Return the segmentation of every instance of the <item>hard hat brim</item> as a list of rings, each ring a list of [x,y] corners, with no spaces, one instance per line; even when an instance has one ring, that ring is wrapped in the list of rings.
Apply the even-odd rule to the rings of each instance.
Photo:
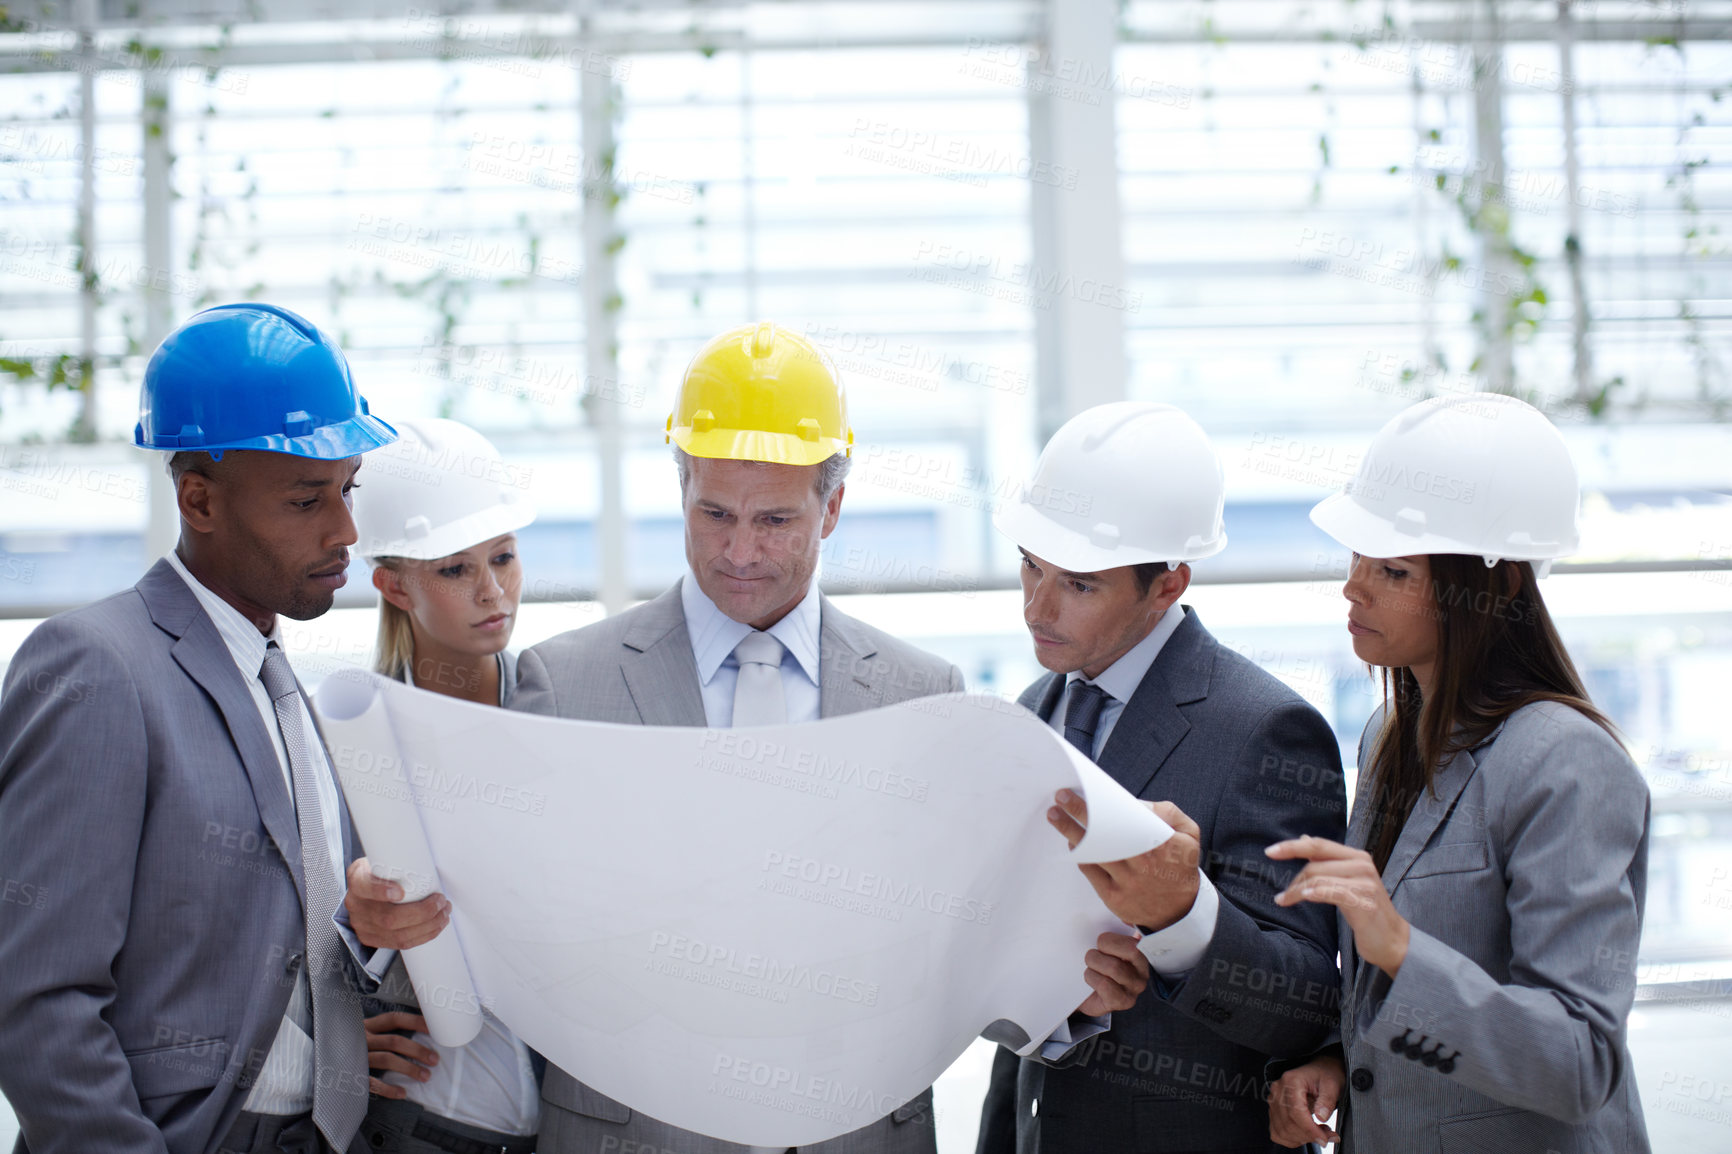
[[[141,448],[165,452],[185,451],[215,453],[237,450],[277,452],[311,459],[340,460],[359,455],[395,442],[399,435],[391,425],[369,414],[359,414],[349,419],[320,427],[305,435],[293,436],[278,434],[199,445],[158,445],[146,443],[141,430],[135,433],[135,445]]]
[[[1013,499],[1002,504],[994,514],[993,523],[998,531],[1028,553],[1071,572],[1096,572],[1138,564],[1161,563],[1172,565],[1199,560],[1218,553],[1226,547],[1227,539],[1224,530],[1215,541],[1195,549],[1181,551],[1176,555],[1158,555],[1151,551],[1125,546],[1109,548],[1097,544],[1081,533],[1058,524],[1022,501]]]
[[[1365,508],[1346,493],[1336,493],[1318,503],[1309,513],[1310,521],[1340,545],[1363,557],[1384,558],[1439,554],[1453,554],[1535,562],[1555,560],[1576,551],[1573,546],[1550,549],[1501,549],[1488,552],[1483,546],[1432,533],[1403,533],[1387,519]]]
[[[719,429],[695,432],[689,427],[675,427],[669,432],[670,439],[690,456],[717,459],[727,459],[802,466],[817,465],[837,454],[848,452],[848,445],[836,438],[822,437],[810,442],[794,435],[753,430]]]
[[[527,526],[535,520],[538,511],[528,502],[513,501],[492,506],[444,525],[423,537],[379,542],[359,541],[355,551],[368,558],[397,557],[414,560],[434,560],[449,556]],[[360,478],[362,486],[366,483],[364,470]]]

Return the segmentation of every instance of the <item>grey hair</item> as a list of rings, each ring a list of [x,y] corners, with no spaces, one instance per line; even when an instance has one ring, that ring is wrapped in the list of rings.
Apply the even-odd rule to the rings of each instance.
[[[843,486],[851,467],[851,457],[846,453],[835,453],[812,468],[818,469],[813,485],[821,501],[825,503]],[[689,481],[693,457],[679,446],[674,444],[673,449],[682,494],[686,491]]]

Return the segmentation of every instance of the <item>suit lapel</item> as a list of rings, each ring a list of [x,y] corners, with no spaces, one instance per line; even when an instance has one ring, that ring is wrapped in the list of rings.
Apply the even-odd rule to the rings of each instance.
[[[1350,813],[1345,835],[1345,844],[1357,849],[1365,849],[1368,845],[1371,808],[1369,802],[1372,791],[1368,786],[1371,762],[1375,757],[1382,732],[1387,706],[1380,705],[1367,722],[1357,745],[1355,800]]]
[[[257,708],[224,640],[180,577],[166,561],[159,561],[136,586],[157,626],[177,638],[170,655],[213,700],[222,715],[247,774],[262,822],[279,850],[301,896],[306,892],[294,808],[276,751]]]
[[[1367,849],[1369,834],[1369,807],[1355,804],[1347,824],[1345,835],[1345,844],[1358,849]],[[1366,783],[1362,776],[1355,794],[1356,799],[1363,797],[1368,798],[1369,792],[1365,787]]]
[[[1184,619],[1163,647],[1119,717],[1100,755],[1098,765],[1133,795],[1141,797],[1178,744],[1191,728],[1180,707],[1206,698],[1217,644],[1194,612],[1187,611]]]
[[[1457,800],[1477,769],[1477,763],[1472,753],[1464,751],[1456,754],[1434,777],[1433,790],[1422,792],[1414,805],[1381,876],[1387,889],[1392,895],[1437,829],[1453,809]]]
[[[1476,770],[1477,763],[1472,753],[1464,751],[1456,754],[1434,778],[1435,799],[1429,791],[1421,793],[1402,830],[1381,877],[1387,891],[1393,894],[1433,835],[1449,814]],[[1375,980],[1375,968],[1358,956],[1352,930],[1345,917],[1338,914],[1339,946],[1343,973],[1347,984],[1344,990],[1344,1007],[1357,1006],[1358,990],[1369,987]],[[1369,830],[1369,803],[1370,799],[1362,789],[1356,796],[1353,819],[1349,825],[1347,844],[1360,849],[1365,848]]]
[[[1044,721],[1050,722],[1054,711],[1057,707],[1066,687],[1066,678],[1060,675],[1050,673],[1031,685],[1019,698],[1019,703],[1034,712]]]
[[[852,620],[835,609],[827,597],[820,596],[820,718],[843,716],[876,708],[888,700],[873,681],[874,665],[868,660],[877,654],[876,646],[860,632],[852,628]]]
[[[620,669],[643,725],[702,727],[707,724],[698,673],[681,601],[679,583],[643,607],[624,639]]]
[[[1362,768],[1358,775],[1353,805],[1346,830],[1345,844],[1356,849],[1367,849],[1371,808],[1368,803],[1372,792],[1367,786],[1369,772]],[[1352,1005],[1353,991],[1357,984],[1359,962],[1352,929],[1346,918],[1338,913],[1338,934],[1342,974],[1347,985],[1343,1005]],[[1375,744],[1369,752],[1364,747],[1368,739],[1374,743],[1379,732],[1368,724],[1361,738],[1360,759],[1362,766],[1375,752]]]

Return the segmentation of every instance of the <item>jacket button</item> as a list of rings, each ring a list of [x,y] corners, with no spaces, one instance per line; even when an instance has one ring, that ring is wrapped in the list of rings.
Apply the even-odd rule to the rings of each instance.
[[[1038,1116],[1039,1104],[1038,1098],[1031,1100],[1031,1117]]]
[[[293,952],[288,955],[285,962],[285,972],[289,974],[294,974],[298,970],[303,958],[302,952]]]
[[[1370,1091],[1375,1083],[1374,1074],[1367,1068],[1361,1067],[1354,1070],[1351,1075],[1351,1085],[1354,1090],[1362,1093]]]

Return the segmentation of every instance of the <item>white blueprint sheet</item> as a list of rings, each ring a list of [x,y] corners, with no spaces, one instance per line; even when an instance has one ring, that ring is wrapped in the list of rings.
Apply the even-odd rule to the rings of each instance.
[[[1169,837],[1167,825],[1026,710],[995,698],[955,694],[809,724],[732,730],[627,726],[550,719],[460,702],[361,672],[327,677],[315,702],[360,837],[377,872],[402,880],[411,900],[437,888],[452,900],[452,927],[404,956],[431,1032],[444,1044],[473,1038],[483,1004],[552,1063],[628,1106],[685,1129],[753,1146],[803,1146],[874,1122],[927,1088],[990,1022],[1011,1019],[1038,1045],[1088,996],[1083,957],[1101,931],[1125,929],[1101,904],[1075,863],[1134,857]],[[1044,818],[1054,792],[1067,786],[1087,797],[1091,828],[1074,855]]]

